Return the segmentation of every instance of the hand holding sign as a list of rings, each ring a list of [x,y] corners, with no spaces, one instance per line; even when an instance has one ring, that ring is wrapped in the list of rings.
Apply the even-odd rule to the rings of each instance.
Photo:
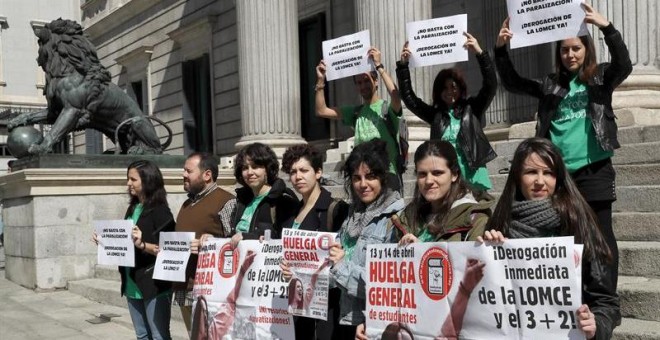
[[[594,315],[586,304],[582,304],[577,310],[578,326],[585,334],[586,339],[591,339],[595,336],[596,328],[595,316]]]
[[[609,21],[603,16],[598,12],[593,9],[593,7],[586,3],[583,3],[582,6],[585,12],[585,17],[584,21],[587,23],[593,24],[600,28],[605,27],[609,25]]]
[[[467,39],[464,45],[463,45],[467,50],[471,51],[477,55],[482,53],[483,52],[479,44],[477,39],[469,33],[467,32],[463,32],[463,34]]]
[[[509,25],[510,19],[508,16],[504,21],[498,35],[496,43],[496,47],[501,47],[509,43],[513,35]]]

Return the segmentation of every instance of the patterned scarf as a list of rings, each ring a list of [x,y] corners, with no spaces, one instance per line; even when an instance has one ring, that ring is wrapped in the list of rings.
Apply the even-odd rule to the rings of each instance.
[[[550,199],[542,200],[514,201],[512,205],[512,221],[509,230],[510,238],[531,238],[556,236],[560,234],[560,218],[558,213],[553,207]]]

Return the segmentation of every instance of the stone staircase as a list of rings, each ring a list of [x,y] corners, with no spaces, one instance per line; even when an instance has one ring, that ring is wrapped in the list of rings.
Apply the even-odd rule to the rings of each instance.
[[[622,325],[616,328],[613,340],[643,340],[660,339],[660,126],[632,126],[619,129],[619,139],[622,147],[615,151],[613,162],[617,175],[617,200],[613,207],[613,227],[618,240],[620,254],[619,279],[618,290],[621,300]],[[493,194],[497,197],[499,192],[503,189],[507,176],[498,171],[508,168],[515,149],[519,143],[519,139],[491,143],[499,156],[487,165],[493,186]],[[324,165],[324,176],[332,182],[343,183],[339,171],[344,159],[342,153],[350,152],[351,144],[340,145],[339,150],[328,150],[328,160]],[[411,165],[404,177],[404,196],[407,202],[412,198],[415,182]],[[329,185],[325,187],[337,197],[346,197],[343,185]]]

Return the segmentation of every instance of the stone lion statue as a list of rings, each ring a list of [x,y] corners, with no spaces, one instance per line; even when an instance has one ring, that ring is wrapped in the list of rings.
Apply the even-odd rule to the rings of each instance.
[[[45,135],[42,142],[30,145],[28,149],[29,155],[49,153],[54,145],[70,132],[89,128],[98,130],[114,142],[121,153],[140,154],[159,154],[170,144],[172,136],[171,129],[160,120],[145,116],[134,101],[121,89],[111,82],[110,74],[99,62],[95,48],[83,33],[82,27],[76,22],[59,18],[51,22],[36,33],[39,46],[37,63],[45,71],[46,81],[44,92],[48,106],[46,110],[21,114],[8,122],[9,131],[18,126],[39,123],[52,124],[51,129]],[[169,134],[166,142],[162,145],[150,119],[156,120],[166,128]]]

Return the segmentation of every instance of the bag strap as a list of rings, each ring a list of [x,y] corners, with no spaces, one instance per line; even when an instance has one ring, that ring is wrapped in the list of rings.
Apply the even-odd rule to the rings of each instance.
[[[333,199],[328,208],[327,213],[327,224],[326,224],[328,232],[333,232],[334,226],[334,211],[339,201],[338,199]]]
[[[274,227],[276,220],[276,207],[275,205],[271,205],[270,210],[270,215],[272,224]]]
[[[398,143],[399,144],[397,136],[397,131],[393,121],[390,115],[389,116],[388,103],[384,100],[383,103],[381,107],[381,116],[385,121],[388,130],[390,134],[394,140],[397,144],[398,149],[399,147]]]

